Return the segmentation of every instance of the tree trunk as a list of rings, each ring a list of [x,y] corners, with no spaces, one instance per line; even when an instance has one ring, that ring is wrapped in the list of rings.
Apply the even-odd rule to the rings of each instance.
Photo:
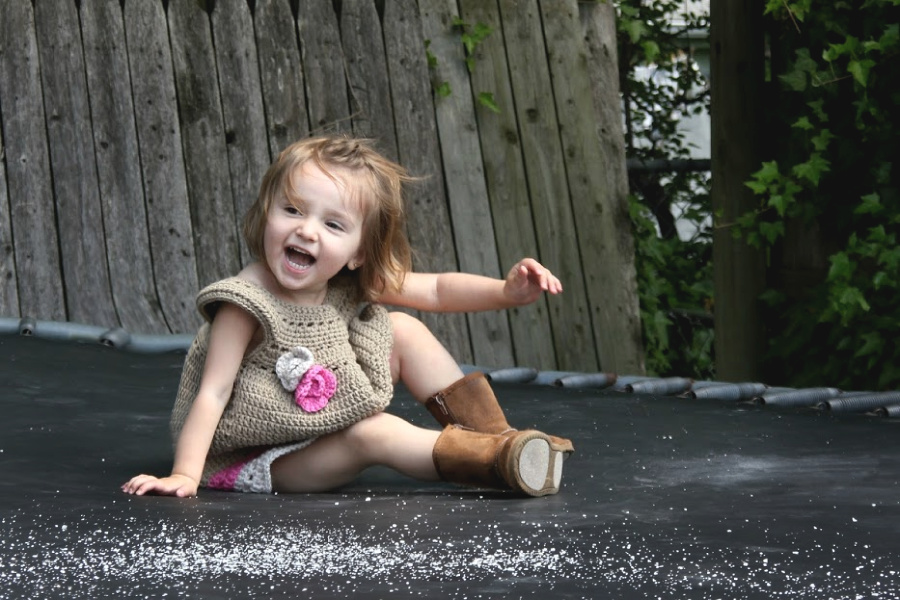
[[[757,300],[765,285],[765,266],[762,253],[733,236],[732,225],[739,216],[756,208],[756,201],[751,191],[744,184],[760,166],[760,130],[764,76],[764,62],[762,11],[758,2],[751,0],[711,2],[711,33],[712,47],[711,70],[712,184],[713,213],[716,217],[713,252],[715,303],[715,342],[717,379],[729,381],[757,379],[765,340],[764,329]]]

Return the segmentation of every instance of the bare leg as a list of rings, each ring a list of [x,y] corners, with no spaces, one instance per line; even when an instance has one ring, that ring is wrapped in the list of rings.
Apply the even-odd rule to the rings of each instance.
[[[393,312],[389,314],[392,320],[394,343],[391,359],[391,367],[394,383],[401,379],[418,402],[423,402],[429,397],[465,376],[457,362],[441,343],[421,321],[405,313]]]
[[[319,439],[306,448],[281,457],[272,463],[271,470],[273,489],[278,492],[317,492],[330,490],[350,482],[366,468],[375,465],[385,465],[416,479],[434,481],[439,479],[433,462],[432,451],[440,432],[419,428],[400,418],[386,413],[380,413],[359,422],[343,430]]]

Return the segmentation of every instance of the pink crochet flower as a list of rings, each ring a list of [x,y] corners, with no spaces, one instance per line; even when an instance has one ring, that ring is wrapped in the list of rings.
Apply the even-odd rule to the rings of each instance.
[[[295,402],[306,412],[318,412],[324,408],[335,393],[336,385],[336,377],[331,371],[320,365],[313,365],[308,369],[299,383],[294,393]]]

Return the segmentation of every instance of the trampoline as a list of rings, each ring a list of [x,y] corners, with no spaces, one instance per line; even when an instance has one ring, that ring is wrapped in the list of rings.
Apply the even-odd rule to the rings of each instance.
[[[350,486],[332,493],[309,495],[245,495],[203,490],[197,499],[127,496],[118,486],[136,472],[168,473],[172,454],[166,427],[184,356],[181,352],[138,353],[91,344],[0,334],[0,401],[3,417],[0,429],[0,598],[540,598],[900,598],[900,465],[895,421],[825,411],[622,390],[622,386],[568,389],[539,382],[494,384],[513,425],[533,426],[574,439],[577,453],[567,462],[560,494],[536,499],[409,480],[389,470],[371,469]],[[430,427],[430,416],[401,388],[388,410]]]

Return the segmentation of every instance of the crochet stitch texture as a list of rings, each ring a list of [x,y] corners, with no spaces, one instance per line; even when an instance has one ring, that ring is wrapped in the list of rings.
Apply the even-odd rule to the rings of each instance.
[[[235,380],[232,396],[215,432],[205,466],[201,483],[205,485],[210,475],[260,452],[260,448],[304,441],[343,429],[386,408],[394,394],[389,362],[392,343],[392,329],[387,311],[379,305],[366,305],[359,314],[353,282],[333,280],[322,306],[300,306],[282,301],[253,283],[233,277],[205,287],[197,297],[198,308],[207,322],[200,329],[187,355],[170,423],[173,439],[177,438],[199,388],[208,346],[209,326],[221,302],[229,302],[246,310],[258,320],[264,332],[264,340],[246,355]],[[333,371],[337,381],[336,393],[322,410],[312,413],[303,411],[295,402],[292,394],[282,386],[275,372],[275,364],[280,356],[296,346],[303,346],[312,351],[317,363]]]

